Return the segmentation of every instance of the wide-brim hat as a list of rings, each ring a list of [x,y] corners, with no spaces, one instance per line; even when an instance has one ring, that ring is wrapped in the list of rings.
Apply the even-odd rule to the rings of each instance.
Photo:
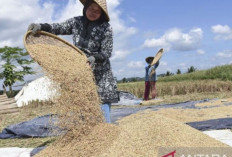
[[[94,2],[98,4],[104,12],[108,21],[110,21],[109,14],[108,13],[106,0],[91,0]],[[80,1],[84,6],[86,1],[86,0],[80,0]]]
[[[151,64],[152,61],[149,63],[149,60],[152,60],[155,58],[150,56],[145,59],[145,60],[148,64]]]

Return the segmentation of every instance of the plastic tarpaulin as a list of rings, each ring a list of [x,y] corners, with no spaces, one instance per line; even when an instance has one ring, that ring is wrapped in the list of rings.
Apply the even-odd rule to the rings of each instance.
[[[3,129],[2,133],[0,133],[0,139],[15,138],[20,138],[39,137],[44,137],[61,135],[61,134],[65,133],[65,130],[63,130],[56,126],[57,119],[58,119],[57,115],[46,115],[44,116],[38,117],[31,120],[16,124],[8,126],[7,128]]]
[[[128,106],[133,105],[139,105],[142,101],[143,100],[136,97],[136,96],[131,93],[124,91],[119,91],[119,93],[120,101],[117,103],[113,103],[111,104],[116,106],[121,105],[123,106],[126,105]]]
[[[231,129],[232,127],[232,118],[222,118],[218,119],[215,119],[203,121],[197,122],[193,122],[185,123],[188,125],[196,129],[201,131],[212,130],[227,129]]]

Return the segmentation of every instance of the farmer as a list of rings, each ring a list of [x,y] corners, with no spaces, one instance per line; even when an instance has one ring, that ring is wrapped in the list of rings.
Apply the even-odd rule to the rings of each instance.
[[[159,65],[159,61],[158,61],[153,65],[151,67],[152,60],[153,62],[154,57],[148,57],[144,60],[146,60],[147,64],[145,67],[145,84],[144,99],[145,101],[149,100],[149,95],[151,90],[152,98],[153,99],[155,99],[156,95],[156,82],[157,80],[156,71],[155,71],[156,69]]]
[[[110,19],[108,13],[106,4],[106,0],[79,0],[84,5],[83,12],[83,16],[79,16],[71,18],[61,23],[57,23],[49,24],[48,23],[38,24],[33,23],[29,25],[28,30],[29,31],[31,30],[34,34],[41,30],[52,33],[58,35],[72,35],[74,45],[76,46],[84,52],[88,59],[88,62],[92,68],[98,88],[98,94],[102,101],[101,108],[103,112],[105,119],[107,123],[111,123],[110,114],[111,107],[111,103],[117,103],[119,98],[117,90],[117,85],[116,81],[113,76],[110,62],[109,58],[111,57],[113,46],[112,28],[109,22]]]

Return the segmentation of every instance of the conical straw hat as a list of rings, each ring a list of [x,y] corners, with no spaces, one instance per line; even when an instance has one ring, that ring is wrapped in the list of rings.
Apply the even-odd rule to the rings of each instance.
[[[145,59],[145,60],[148,64],[152,64],[148,62],[150,61],[148,60],[150,60],[154,61],[152,60],[155,58],[150,56]]]
[[[108,13],[106,0],[93,0],[93,2],[97,3],[99,5],[106,15],[107,20],[110,21],[110,19]],[[86,0],[80,0],[80,1],[84,6],[86,1]]]

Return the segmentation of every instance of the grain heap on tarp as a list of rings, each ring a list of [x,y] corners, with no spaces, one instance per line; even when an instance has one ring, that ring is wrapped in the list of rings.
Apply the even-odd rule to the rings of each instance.
[[[146,157],[156,157],[160,148],[163,147],[205,147],[213,147],[217,148],[222,147],[230,147],[214,139],[191,127],[185,124],[169,118],[164,117],[155,111],[142,111],[136,114],[131,115],[122,119],[118,121],[119,125],[112,127],[108,124],[104,124],[94,127],[89,135],[84,137],[80,140],[70,140],[70,143],[66,143],[68,144],[63,147],[60,143],[60,147],[55,147],[51,146],[50,149],[51,150],[47,149],[35,156],[37,157],[50,157],[54,156],[67,157],[73,156],[82,157],[92,156],[90,157]]]
[[[24,40],[24,44],[27,50],[33,59],[44,69],[46,74],[49,78],[57,83],[60,87],[60,95],[57,99],[55,108],[59,116],[59,126],[68,130],[69,130],[68,135],[72,138],[73,136],[78,137],[84,134],[89,134],[90,128],[103,121],[102,113],[100,107],[100,100],[98,96],[93,74],[86,57],[79,49],[54,35],[46,32],[40,32],[34,36],[30,31],[25,36]]]
[[[156,112],[160,114],[161,114],[166,117],[180,121],[185,123],[188,122],[193,122],[209,120],[213,119],[224,118],[228,118],[232,117],[232,107],[231,102],[232,104],[232,99],[230,98],[227,99],[217,100],[196,104],[196,107],[203,107],[201,108],[184,108],[186,109],[178,108],[173,108],[161,109]]]
[[[204,134],[199,131],[188,126],[182,123],[163,116],[159,114],[155,111],[146,110],[130,116],[126,117],[119,121],[119,127],[121,131],[118,137],[106,152],[102,153],[99,157],[134,157],[140,156],[143,157],[154,157],[158,155],[158,149],[161,147],[228,147],[228,146]]]

